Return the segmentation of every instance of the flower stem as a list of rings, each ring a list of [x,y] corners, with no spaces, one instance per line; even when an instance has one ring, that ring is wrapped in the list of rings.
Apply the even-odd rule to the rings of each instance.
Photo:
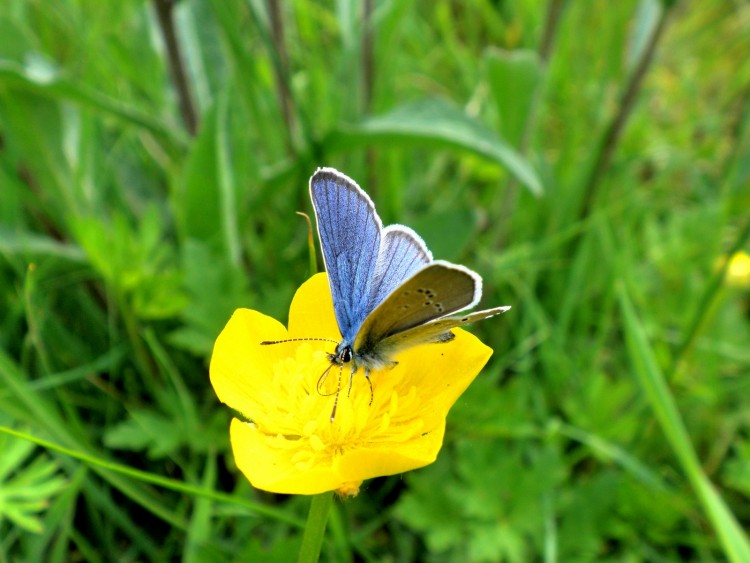
[[[658,20],[640,57],[622,92],[617,112],[607,126],[602,140],[597,149],[592,168],[588,171],[583,190],[583,202],[578,216],[578,220],[583,220],[590,216],[594,206],[595,198],[603,176],[619,143],[626,125],[634,108],[645,77],[655,58],[657,48],[665,34],[673,3],[664,1]]]
[[[318,561],[325,533],[326,525],[333,497],[333,491],[329,491],[312,497],[310,509],[299,553],[298,560],[299,563],[313,563]]]
[[[177,35],[174,18],[173,10],[176,4],[173,0],[154,0],[155,7],[160,28],[166,48],[171,78],[177,93],[181,115],[186,128],[191,135],[195,135],[198,128],[198,117],[190,88],[189,79]]]

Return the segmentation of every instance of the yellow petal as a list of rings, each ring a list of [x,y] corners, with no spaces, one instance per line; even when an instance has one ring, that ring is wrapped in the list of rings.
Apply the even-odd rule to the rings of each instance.
[[[456,338],[449,343],[420,345],[395,356],[396,367],[371,373],[372,391],[361,370],[350,381],[349,366],[332,368],[323,382],[319,381],[324,369],[331,364],[324,354],[334,351],[335,343],[307,342],[260,346],[260,341],[289,338],[330,338],[337,342],[341,339],[337,326],[326,275],[315,275],[298,289],[290,309],[289,335],[279,323],[254,311],[238,310],[217,340],[211,363],[211,380],[220,399],[248,417],[253,424],[234,419],[229,432],[237,465],[255,487],[276,493],[317,494],[331,489],[354,494],[364,479],[407,471],[433,463],[442,445],[448,410],[489,359],[492,351],[466,331],[454,329]],[[338,408],[335,421],[330,422],[330,413],[338,388]]]
[[[398,375],[403,379],[403,385],[415,385],[422,395],[428,398],[421,415],[425,421],[426,429],[430,429],[444,419],[455,402],[479,373],[492,355],[492,349],[485,345],[475,336],[462,329],[452,329],[455,337],[452,341],[445,343],[426,344],[409,349],[398,356],[400,370]]]
[[[271,492],[287,494],[317,494],[336,489],[348,482],[350,486],[353,479],[345,479],[331,466],[322,465],[301,471],[294,465],[292,456],[283,453],[283,449],[275,448],[273,439],[261,433],[252,425],[233,418],[230,429],[230,437],[235,460],[238,467],[254,487]]]
[[[391,475],[408,471],[427,465],[434,462],[441,447],[444,436],[445,426],[445,419],[442,424],[427,434],[415,436],[408,442],[383,444],[351,451],[343,456],[340,462],[340,473],[351,480],[363,480],[378,476]]]
[[[313,276],[300,286],[291,303],[289,318],[289,337],[308,338],[316,337],[333,339],[338,342],[342,339],[335,316],[331,295],[326,274],[320,273]]]
[[[727,284],[731,287],[743,289],[750,287],[750,255],[743,251],[740,251],[733,254],[730,259],[726,274],[726,278]]]
[[[287,338],[287,332],[279,322],[272,318],[252,310],[237,309],[215,342],[209,369],[211,382],[217,395],[220,400],[251,419],[255,413],[256,398],[272,376],[274,365],[289,355],[282,345],[260,346],[261,341]]]

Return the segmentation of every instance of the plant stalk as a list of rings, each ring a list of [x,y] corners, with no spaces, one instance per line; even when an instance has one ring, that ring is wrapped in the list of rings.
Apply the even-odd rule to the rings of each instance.
[[[327,522],[333,497],[333,491],[329,491],[312,497],[310,509],[307,522],[303,536],[298,558],[298,563],[315,563],[319,560]]]
[[[170,75],[178,96],[180,112],[184,125],[191,136],[195,136],[198,126],[198,119],[190,89],[187,74],[180,49],[173,17],[174,0],[153,0],[158,19],[160,29],[166,46]]]

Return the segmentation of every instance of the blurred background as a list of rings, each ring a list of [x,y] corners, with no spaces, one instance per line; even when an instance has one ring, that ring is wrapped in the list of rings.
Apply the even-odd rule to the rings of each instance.
[[[492,360],[450,413],[445,445],[435,465],[403,475],[371,480],[356,499],[336,502],[324,548],[325,561],[748,561],[750,479],[750,4],[740,0],[598,2],[594,0],[370,0],[358,1],[166,0],[4,0],[0,16],[0,561],[287,561],[295,558],[309,499],[255,492],[235,468],[228,442],[230,410],[217,401],[207,376],[212,343],[236,307],[252,307],[285,322],[293,291],[311,274],[307,224],[295,211],[312,212],[306,185],[316,166],[334,166],[358,181],[371,194],[385,223],[403,222],[421,233],[436,257],[466,264],[484,277],[484,306],[513,305],[513,311],[471,329],[495,350]]]

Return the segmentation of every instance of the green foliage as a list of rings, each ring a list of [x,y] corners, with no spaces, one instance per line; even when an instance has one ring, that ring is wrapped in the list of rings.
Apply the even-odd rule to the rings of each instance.
[[[448,560],[467,559],[474,561],[527,561],[534,552],[531,548],[532,538],[542,538],[545,516],[543,502],[560,482],[564,471],[554,450],[541,451],[539,459],[526,459],[523,451],[498,448],[496,444],[481,441],[471,442],[461,440],[456,445],[456,450],[445,456],[415,479],[407,479],[410,491],[404,494],[396,509],[395,515],[425,535],[425,541],[432,551],[445,554]]]
[[[40,515],[49,504],[49,500],[60,492],[65,485],[65,478],[58,474],[58,468],[55,462],[50,460],[46,455],[37,452],[33,460],[29,459],[35,452],[35,445],[3,434],[0,438],[0,449],[3,453],[0,463],[0,530],[4,530],[4,538],[11,532],[13,525],[28,532],[41,533],[44,527]],[[13,532],[14,536],[19,532]]]
[[[369,118],[356,125],[334,130],[327,142],[333,149],[355,147],[360,145],[381,144],[391,144],[408,146],[419,142],[428,146],[441,145],[468,150],[494,161],[501,165],[522,182],[535,194],[541,194],[542,188],[539,180],[534,172],[517,152],[488,128],[476,120],[467,117],[464,111],[440,101],[430,99],[403,105],[388,113]]]
[[[105,223],[93,218],[82,218],[74,221],[73,230],[93,269],[107,284],[118,298],[127,299],[135,314],[146,319],[170,318],[186,307],[187,303],[182,293],[182,285],[173,250],[170,246],[164,245],[157,208],[151,207],[144,212],[137,225],[131,225],[123,215],[116,212],[111,223]]]
[[[484,276],[485,305],[512,304],[510,313],[472,329],[496,351],[490,364],[451,411],[444,448],[435,464],[404,476],[372,480],[355,499],[334,502],[322,551],[330,561],[601,561],[749,560],[750,441],[750,288],[725,282],[726,255],[750,250],[750,64],[750,13],[743,3],[649,0],[609,3],[605,11],[585,2],[374,2],[372,15],[359,3],[180,1],[171,12],[187,86],[179,88],[153,2],[9,2],[0,13],[0,252],[0,561],[120,560],[289,561],[300,550],[307,501],[254,491],[234,467],[227,430],[231,413],[214,398],[207,367],[215,337],[236,307],[253,307],[284,322],[293,292],[311,272],[307,225],[295,212],[311,212],[306,182],[317,166],[335,166],[359,181],[372,196],[385,221],[408,224],[422,234],[437,257],[467,264]],[[187,124],[186,105],[198,116],[195,131]],[[278,5],[278,21],[266,11]]]
[[[505,138],[515,147],[524,144],[525,132],[537,98],[537,89],[542,79],[542,69],[538,54],[531,49],[520,49],[505,51],[490,48],[485,55],[488,81],[495,102],[500,130]]]

